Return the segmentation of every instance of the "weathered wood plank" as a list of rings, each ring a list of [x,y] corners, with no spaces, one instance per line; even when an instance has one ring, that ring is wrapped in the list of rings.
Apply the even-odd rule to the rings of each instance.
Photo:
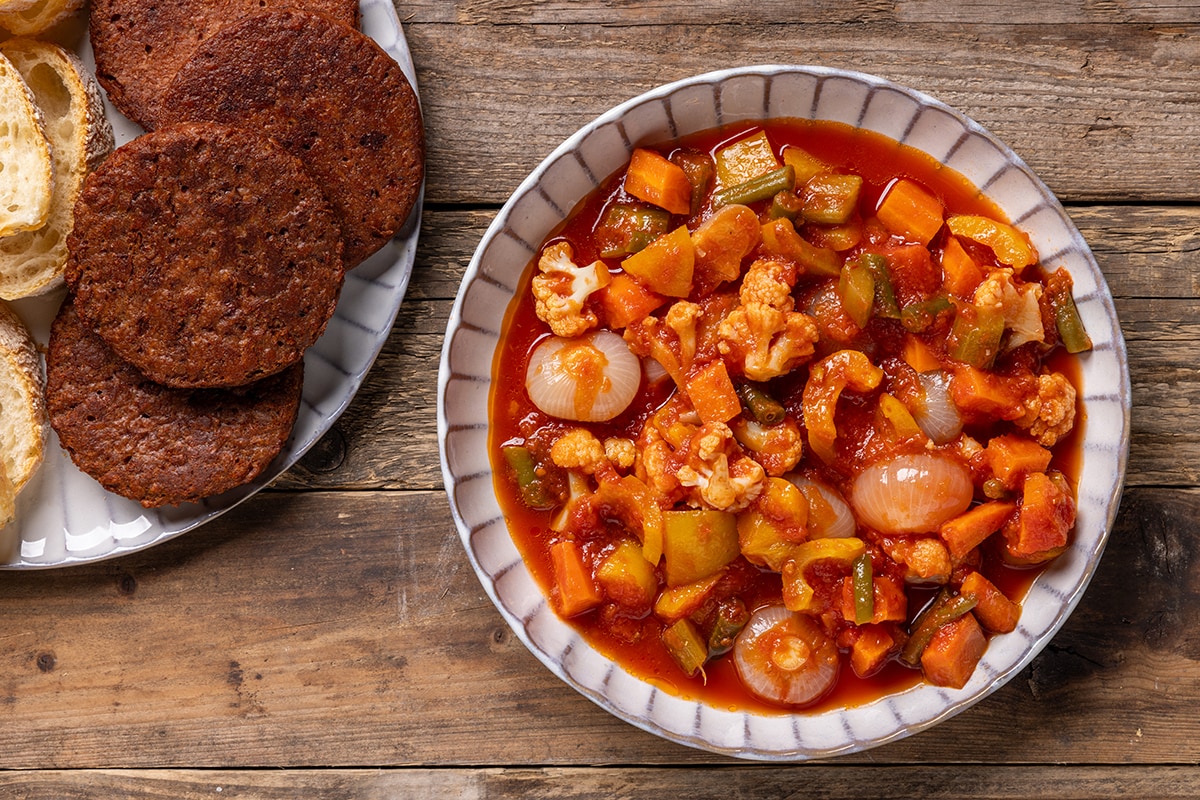
[[[788,0],[761,0],[734,8],[719,0],[696,0],[684,8],[671,0],[647,0],[635,3],[607,3],[590,6],[567,0],[401,0],[396,4],[402,19],[409,23],[453,23],[462,25],[569,24],[599,23],[624,26],[706,22],[744,24],[795,21],[798,8]],[[820,0],[804,3],[803,20],[810,23],[847,22],[997,22],[1012,25],[1042,26],[1048,23],[1094,22],[1111,24],[1195,22],[1200,5],[1193,0],[1139,0],[1117,4],[1087,2],[1080,0],[1048,4],[1025,0],[1007,3],[1002,8],[987,0],[966,0],[949,7],[935,0],[902,0],[893,3],[880,0],[855,0],[848,2]]]
[[[428,200],[435,203],[500,203],[522,178],[572,132],[605,110],[661,83],[724,67],[764,63],[808,63],[870,72],[924,91],[965,112],[1009,144],[1064,200],[1104,200],[1187,201],[1200,178],[1200,154],[1193,144],[1200,136],[1200,77],[1193,67],[1200,58],[1200,27],[1182,6],[1176,24],[1025,24],[1046,10],[1026,2],[1010,21],[947,23],[928,6],[917,23],[877,14],[825,22],[781,5],[744,25],[736,15],[723,24],[662,14],[656,23],[634,24],[629,15],[642,15],[639,4],[621,4],[628,24],[616,30],[605,21],[561,25],[568,12],[547,11],[545,24],[452,24],[409,22],[406,31],[418,70],[429,140]],[[499,13],[521,15],[531,4],[501,4]]]
[[[176,770],[121,770],[37,771],[0,775],[0,788],[16,793],[24,800],[79,800],[96,797],[121,797],[127,800],[210,800],[215,795],[256,800],[290,800],[298,796],[367,800],[384,797],[429,800],[452,797],[497,800],[547,800],[551,798],[657,800],[665,796],[682,797],[820,797],[835,800],[922,798],[933,800],[1027,800],[1032,785],[1043,800],[1090,800],[1098,797],[1161,800],[1195,797],[1200,791],[1200,770],[1194,767],[1107,767],[975,766],[948,768],[941,766],[890,766],[886,768],[812,765],[801,770],[791,766],[738,766],[668,769],[596,767],[531,769],[515,768],[464,769]]]
[[[196,532],[123,559],[54,571],[10,573],[0,585],[0,611],[5,646],[0,653],[0,768],[351,766],[542,764],[690,764],[728,761],[658,739],[610,716],[554,678],[513,636],[487,598],[466,561],[441,492],[312,492],[263,494]],[[1092,586],[1051,646],[1005,688],[966,712],[920,735],[841,762],[894,763],[1178,764],[1200,761],[1200,686],[1194,681],[1200,590],[1190,543],[1200,516],[1200,492],[1135,488],[1127,494],[1116,530]]]

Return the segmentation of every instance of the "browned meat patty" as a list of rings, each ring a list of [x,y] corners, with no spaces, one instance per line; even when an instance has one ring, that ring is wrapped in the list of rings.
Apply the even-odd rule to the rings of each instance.
[[[199,45],[219,28],[241,17],[273,7],[299,7],[326,14],[350,26],[358,25],[358,0],[93,0],[90,11],[89,34],[95,55],[97,76],[115,106],[127,116],[147,129],[156,127],[161,96],[175,73],[188,59]]]
[[[417,200],[424,174],[424,137],[417,97],[398,64],[370,38],[352,28],[306,12],[289,10],[249,16],[220,30],[203,43],[179,71],[164,96],[163,121],[208,120],[264,131],[302,161],[333,203],[344,232],[346,265],[349,269],[384,245],[402,226]]]
[[[304,365],[300,363],[276,375],[239,389],[172,389],[147,380],[134,367],[123,361],[85,326],[68,298],[52,325],[47,355],[47,404],[52,427],[77,466],[108,490],[152,507],[197,501],[251,481],[267,467],[285,445],[297,417]]]
[[[119,355],[155,381],[179,388],[237,386],[277,372],[297,361],[322,332],[333,313],[344,277],[341,235],[328,202],[299,161],[265,138],[241,129],[204,123],[169,126],[139,137],[118,149],[87,179],[76,207],[65,275],[81,317]]]

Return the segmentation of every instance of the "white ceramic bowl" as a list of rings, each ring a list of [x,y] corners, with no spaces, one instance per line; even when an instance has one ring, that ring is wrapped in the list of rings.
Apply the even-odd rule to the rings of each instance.
[[[658,88],[610,110],[566,140],[519,187],[486,232],[466,272],[447,329],[439,377],[439,436],[446,489],[462,542],[483,586],[515,633],[552,672],[613,715],[672,741],[726,755],[763,760],[800,760],[851,753],[909,736],[961,711],[993,692],[1029,664],[1068,618],[1092,577],[1117,511],[1128,452],[1130,389],[1124,342],[1105,280],[1086,243],[1053,195],[1016,154],[972,120],[928,96],[869,75],[808,66],[759,66],[709,73]],[[968,684],[961,691],[921,685],[860,706],[826,712],[765,715],[719,708],[674,696],[640,680],[589,646],[573,628],[557,617],[514,546],[495,497],[487,447],[489,391],[502,322],[525,269],[545,237],[597,184],[626,163],[633,148],[734,122],[782,117],[833,120],[876,131],[923,151],[969,178],[1030,236],[1047,268],[1066,267],[1073,277],[1077,304],[1095,348],[1082,357],[1081,397],[1087,419],[1078,490],[1078,519],[1071,548],[1039,576],[1028,593],[1018,630],[994,637]]]

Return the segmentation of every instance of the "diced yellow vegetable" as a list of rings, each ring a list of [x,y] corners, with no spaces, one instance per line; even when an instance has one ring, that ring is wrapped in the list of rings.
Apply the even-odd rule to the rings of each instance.
[[[715,157],[718,180],[720,187],[731,187],[763,174],[779,169],[781,165],[775,155],[765,132],[760,132],[741,139],[722,148],[716,152]]]
[[[865,544],[860,538],[831,538],[815,539],[798,546],[795,557],[785,563],[782,570],[784,606],[793,611],[807,611],[812,608],[814,599],[814,590],[806,574],[808,567],[817,562],[830,560],[839,562],[849,568],[854,559],[865,551]]]
[[[806,538],[809,508],[808,500],[797,486],[784,478],[771,477],[766,480],[763,492],[752,506],[738,514],[737,529],[742,555],[753,564],[768,567],[778,573],[787,559],[795,557],[798,544]]]
[[[663,557],[666,581],[671,587],[692,583],[710,576],[735,559],[740,553],[735,514],[709,509],[687,509],[662,512],[663,524]]]
[[[884,419],[890,424],[899,439],[907,439],[921,437],[925,435],[906,406],[894,396],[888,393],[882,393],[879,399],[879,410]]]
[[[714,589],[722,577],[722,573],[718,572],[696,582],[664,589],[655,601],[654,612],[657,617],[669,622],[688,616],[700,608],[710,597]]]
[[[803,186],[816,175],[829,171],[829,165],[801,148],[793,146],[786,146],[782,153],[783,164],[793,166],[797,188]]]
[[[659,238],[637,253],[623,260],[621,266],[625,272],[639,279],[652,291],[671,297],[687,297],[691,290],[695,259],[694,248],[686,225],[681,227]]]
[[[1012,226],[986,217],[974,215],[954,215],[947,220],[947,225],[956,236],[967,238],[991,248],[998,261],[1019,271],[1037,262],[1037,254],[1025,234]]]
[[[655,599],[658,583],[654,568],[643,556],[641,544],[631,539],[624,539],[601,562],[595,571],[595,578],[610,598],[622,606],[633,608],[649,608]]]

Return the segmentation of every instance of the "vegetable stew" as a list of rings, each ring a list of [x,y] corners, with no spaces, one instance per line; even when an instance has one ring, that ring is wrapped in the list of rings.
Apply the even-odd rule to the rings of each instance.
[[[916,150],[838,123],[793,120],[716,130],[635,152],[629,163],[580,204],[539,251],[508,314],[491,397],[491,453],[501,505],[521,554],[559,612],[602,652],[657,686],[718,705],[773,710],[855,704],[924,681],[959,689],[970,678],[991,637],[1015,629],[1025,590],[1038,570],[1069,547],[1075,516],[1074,482],[1082,421],[1074,355],[1091,346],[1071,298],[1071,276],[1040,263],[1033,243],[969,182]]]

